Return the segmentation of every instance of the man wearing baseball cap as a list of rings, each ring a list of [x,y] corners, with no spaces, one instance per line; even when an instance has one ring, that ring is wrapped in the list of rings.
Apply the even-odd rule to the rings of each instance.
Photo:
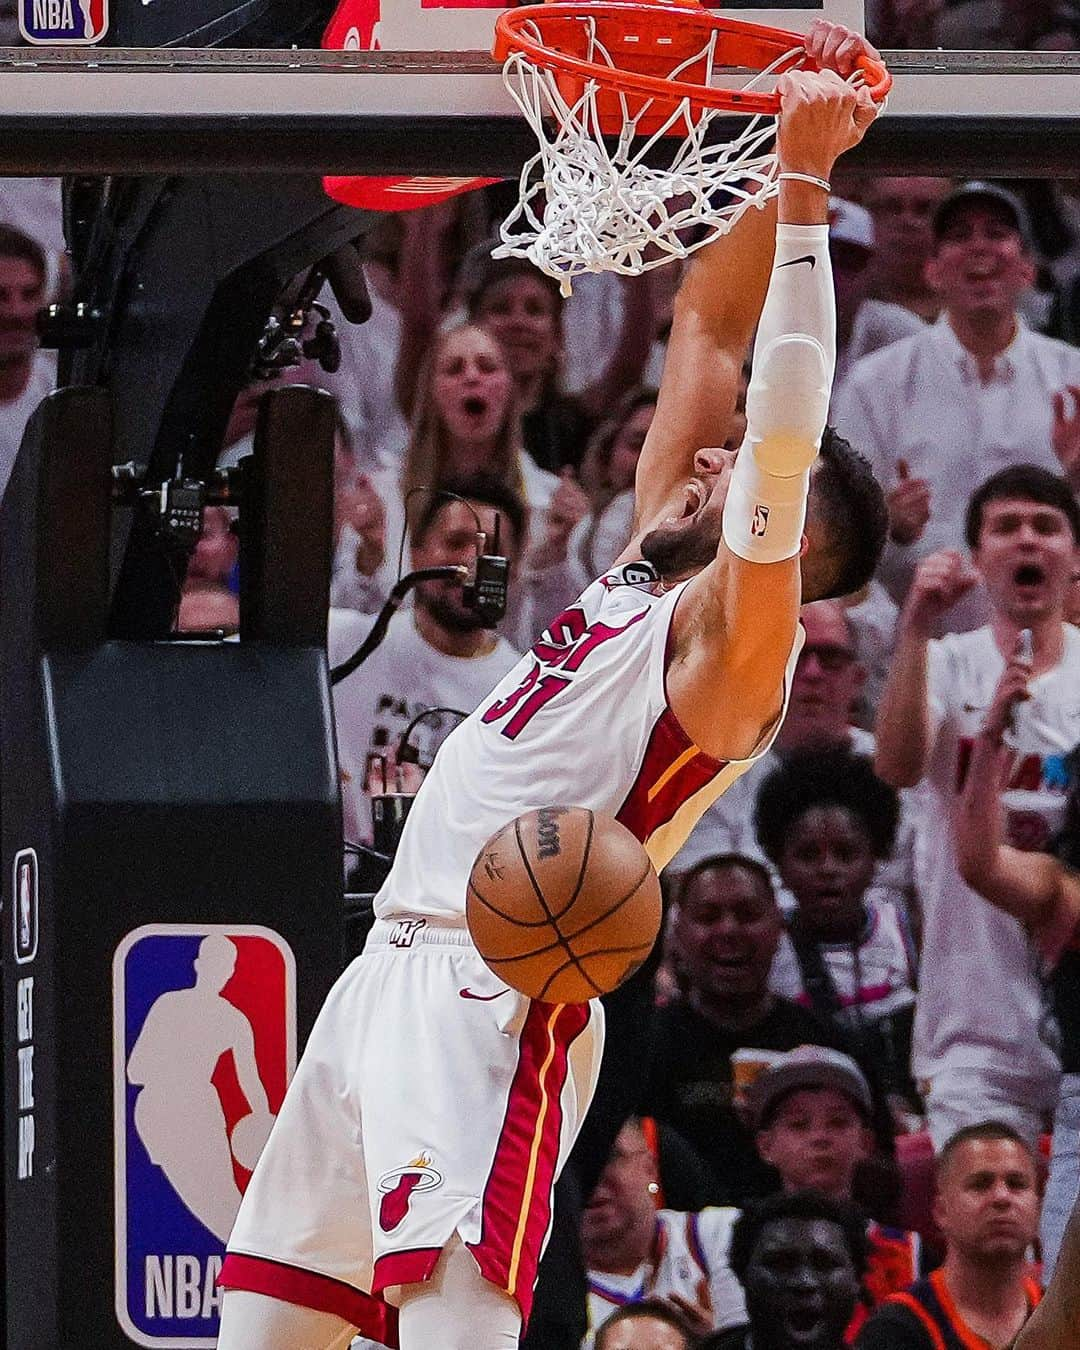
[[[943,314],[937,323],[855,363],[833,401],[834,420],[842,433],[856,438],[885,488],[907,481],[918,511],[906,510],[904,494],[890,493],[890,540],[878,573],[897,603],[902,603],[919,561],[943,549],[963,549],[963,511],[972,491],[999,470],[1027,462],[1067,476],[1074,489],[1080,488],[1080,408],[1072,389],[1080,389],[1080,350],[1026,328],[1017,306],[1036,278],[1027,213],[1018,199],[995,184],[979,181],[962,184],[941,201],[933,217],[933,251],[926,265],[926,277],[942,298]],[[988,615],[985,593],[979,587],[947,616],[951,632],[980,627]]]
[[[854,1060],[841,1052],[823,1046],[802,1046],[778,1058],[754,1083],[747,1097],[760,1156],[777,1170],[784,1192],[814,1190],[842,1203],[851,1204],[856,1171],[874,1152],[870,1085]],[[871,1222],[867,1226],[868,1263],[849,1333],[849,1340],[865,1321],[871,1309],[891,1293],[904,1288],[919,1277],[920,1250],[919,1235]]]

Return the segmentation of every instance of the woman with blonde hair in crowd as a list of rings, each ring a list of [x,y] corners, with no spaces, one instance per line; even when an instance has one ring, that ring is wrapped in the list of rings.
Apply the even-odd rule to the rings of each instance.
[[[485,472],[501,479],[525,501],[529,511],[529,541],[519,583],[512,592],[511,612],[502,628],[515,645],[529,646],[543,626],[581,590],[559,556],[558,543],[588,510],[588,501],[575,483],[540,469],[521,447],[514,398],[514,383],[501,347],[495,339],[479,326],[467,322],[436,334],[419,373],[410,438],[400,469],[387,469],[376,484],[387,506],[387,565],[393,572],[387,579],[392,585],[404,528],[407,495],[419,487],[435,488],[449,479]],[[410,521],[420,508],[419,494],[407,502]]]

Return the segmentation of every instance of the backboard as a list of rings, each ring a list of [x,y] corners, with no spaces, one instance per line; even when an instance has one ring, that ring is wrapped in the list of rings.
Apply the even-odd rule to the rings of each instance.
[[[533,144],[488,53],[500,0],[350,0],[347,22],[339,9],[334,51],[288,47],[289,36],[260,48],[158,46],[110,45],[110,31],[131,39],[142,0],[111,0],[114,29],[106,29],[96,46],[40,44],[0,50],[0,173],[291,172],[515,176]],[[1080,54],[1057,51],[908,51],[887,53],[896,80],[887,113],[850,161],[868,171],[960,173],[1005,176],[1073,176],[1080,151]],[[804,31],[818,15],[862,29],[865,0],[800,0],[794,5],[724,5],[732,15]],[[25,14],[77,12],[75,0],[19,0]],[[297,9],[312,16],[308,33],[320,33],[332,0],[295,0]],[[241,42],[252,35],[242,29],[228,41]]]

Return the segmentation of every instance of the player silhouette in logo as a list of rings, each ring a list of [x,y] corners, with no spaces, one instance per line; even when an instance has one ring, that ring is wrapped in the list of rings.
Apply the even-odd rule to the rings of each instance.
[[[274,1121],[255,1058],[253,1029],[247,1017],[220,994],[234,972],[237,956],[235,944],[223,935],[210,935],[202,940],[195,962],[195,986],[162,994],[150,1008],[128,1062],[128,1079],[142,1088],[135,1103],[134,1119],[138,1135],[151,1159],[163,1172],[186,1207],[223,1243],[229,1235],[241,1197],[233,1171],[233,1151],[241,1165],[252,1168]],[[237,1078],[252,1113],[237,1124],[231,1146],[224,1111],[212,1078],[222,1054],[232,1051]]]
[[[79,6],[82,17],[82,38],[87,39],[98,37],[97,26],[94,15],[94,0],[79,0]]]

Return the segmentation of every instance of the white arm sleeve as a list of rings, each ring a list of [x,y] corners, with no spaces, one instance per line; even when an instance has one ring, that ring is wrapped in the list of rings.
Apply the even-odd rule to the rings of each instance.
[[[791,558],[799,553],[805,520],[810,468],[817,454],[826,423],[835,367],[836,320],[827,226],[779,224],[777,228],[776,257],[755,343],[752,377],[747,393],[747,433],[734,471],[724,512],[723,535],[730,550],[750,561],[768,563]]]

